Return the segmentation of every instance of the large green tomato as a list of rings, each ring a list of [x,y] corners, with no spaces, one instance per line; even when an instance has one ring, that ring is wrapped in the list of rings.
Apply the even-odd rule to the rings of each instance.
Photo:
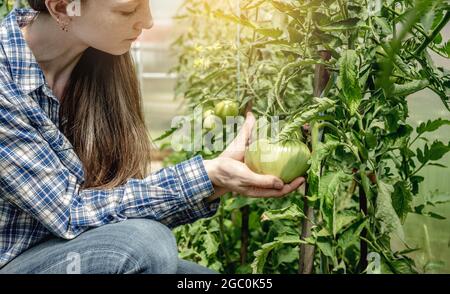
[[[276,176],[281,179],[285,183],[289,183],[297,177],[305,175],[309,167],[308,161],[311,157],[311,153],[308,147],[303,143],[299,141],[290,141],[283,143],[272,143],[266,139],[261,139],[252,143],[245,152],[245,163],[251,170],[259,174],[272,175]]]
[[[221,118],[223,122],[226,122],[226,117],[229,116],[234,117],[239,115],[239,106],[237,102],[230,100],[226,100],[219,102],[215,107],[215,114]]]

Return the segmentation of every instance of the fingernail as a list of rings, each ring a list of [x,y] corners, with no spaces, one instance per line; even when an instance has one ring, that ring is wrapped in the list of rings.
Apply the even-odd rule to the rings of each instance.
[[[275,183],[275,188],[278,189],[282,189],[284,185],[282,183],[278,182]]]

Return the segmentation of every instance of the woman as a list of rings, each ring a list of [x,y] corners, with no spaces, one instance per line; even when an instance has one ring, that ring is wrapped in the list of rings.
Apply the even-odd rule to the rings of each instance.
[[[250,171],[243,162],[243,151],[256,118],[250,112],[238,136],[217,159],[205,160],[199,156],[148,176],[150,145],[144,123],[139,87],[129,52],[132,43],[142,31],[153,26],[148,0],[88,0],[72,2],[65,0],[28,0],[32,9],[15,9],[5,18],[1,26],[0,43],[0,273],[211,273],[211,271],[194,263],[178,259],[175,239],[169,228],[213,215],[216,211],[222,194],[232,191],[255,197],[280,197],[299,187],[305,179],[299,178],[288,184],[273,176],[258,175]],[[73,9],[73,4],[80,4],[79,9]]]

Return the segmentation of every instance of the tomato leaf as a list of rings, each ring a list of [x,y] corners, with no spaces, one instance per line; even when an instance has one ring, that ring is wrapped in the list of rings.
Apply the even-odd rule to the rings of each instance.
[[[427,132],[431,132],[435,131],[441,127],[446,125],[449,126],[450,126],[450,120],[447,120],[440,118],[436,120],[428,120],[427,122],[423,122],[416,128],[416,132],[421,135]]]
[[[402,223],[406,220],[406,217],[408,213],[412,211],[411,205],[412,201],[412,196],[410,190],[408,189],[407,184],[405,181],[399,181],[401,182],[397,182],[394,186],[394,191],[392,194],[392,204],[394,208]]]
[[[355,114],[357,111],[362,98],[361,88],[359,84],[359,69],[358,71],[359,59],[357,53],[353,50],[346,50],[342,55],[339,64],[340,67],[339,72],[338,87],[340,88],[344,102],[349,109],[351,114]]]
[[[434,141],[429,150],[429,159],[433,161],[435,161],[441,159],[444,155],[450,151],[450,143],[449,141],[449,145],[445,145],[445,144],[439,141]]]
[[[321,26],[317,26],[323,31],[336,31],[349,30],[353,30],[357,28],[363,24],[359,18],[350,18],[348,19],[339,21],[327,24],[328,25]]]
[[[378,187],[378,193],[376,201],[376,208],[375,217],[380,221],[381,227],[381,232],[386,234],[395,233],[402,239],[404,239],[404,235],[403,230],[399,217],[393,207],[392,200],[392,195],[394,191],[394,187],[391,185],[379,180],[377,185]]]
[[[270,221],[281,220],[287,220],[291,221],[298,222],[306,216],[303,213],[297,205],[293,204],[288,207],[286,207],[282,209],[274,210],[270,210],[263,213],[261,217],[261,221],[265,221],[272,220]]]

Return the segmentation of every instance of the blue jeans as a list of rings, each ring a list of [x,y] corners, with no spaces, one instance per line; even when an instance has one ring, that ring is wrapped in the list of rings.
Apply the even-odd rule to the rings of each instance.
[[[27,250],[0,269],[0,274],[18,273],[43,274],[63,274],[70,273],[93,274],[210,274],[218,273],[207,268],[189,261],[179,259],[175,237],[169,228],[158,222],[146,219],[129,219],[118,223],[110,224],[86,231],[73,240],[66,240],[54,237],[39,244]]]

